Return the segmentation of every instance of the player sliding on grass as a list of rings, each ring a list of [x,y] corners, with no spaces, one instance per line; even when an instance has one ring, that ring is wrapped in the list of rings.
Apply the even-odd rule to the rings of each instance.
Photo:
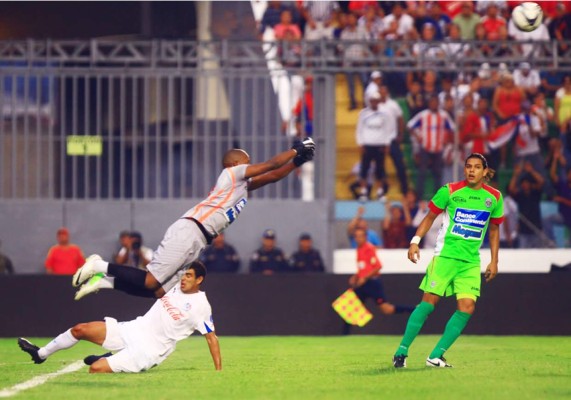
[[[501,192],[483,183],[493,177],[494,171],[490,169],[484,156],[478,153],[472,153],[466,160],[464,168],[465,180],[447,184],[440,188],[429,204],[430,211],[419,226],[410,244],[408,258],[415,264],[420,257],[419,246],[420,240],[429,230],[438,214],[445,212],[442,226],[439,233],[433,259],[428,266],[426,274],[419,288],[425,292],[421,302],[409,318],[403,338],[393,358],[394,368],[405,368],[409,348],[421,329],[428,316],[432,313],[441,296],[450,296],[455,294],[457,299],[457,310],[448,321],[442,337],[426,360],[426,365],[433,367],[450,367],[443,355],[460,335],[475,310],[475,303],[480,294],[481,279],[479,250],[488,227],[491,259],[485,273],[486,282],[491,281],[498,273],[499,226],[503,220],[503,200]]]
[[[106,262],[97,255],[91,255],[73,277],[72,286],[82,285],[75,296],[76,300],[102,289],[116,289],[132,295],[147,297],[161,297],[175,285],[180,278],[181,268],[198,258],[201,252],[216,236],[230,225],[238,216],[247,203],[248,192],[277,181],[285,177],[299,166],[313,158],[316,145],[310,137],[300,142],[296,142],[290,150],[281,153],[266,162],[250,165],[250,157],[243,149],[230,149],[223,157],[223,170],[218,179],[215,186],[207,198],[189,210],[179,219],[170,226],[147,268],[148,272],[144,270]]]
[[[114,318],[105,317],[105,322],[100,321],[78,324],[58,336],[41,349],[23,338],[17,339],[20,348],[32,356],[32,360],[37,364],[43,363],[52,353],[72,347],[80,340],[90,341],[116,353],[99,356],[89,356],[83,361],[90,366],[90,373],[129,372],[142,372],[163,362],[175,349],[177,342],[188,337],[195,331],[199,331],[206,338],[216,370],[220,370],[222,366],[219,344],[214,330],[211,307],[204,292],[200,291],[200,286],[206,277],[206,269],[200,261],[195,261],[186,269],[179,285],[174,287],[155,303],[145,315],[129,322],[118,323]]]

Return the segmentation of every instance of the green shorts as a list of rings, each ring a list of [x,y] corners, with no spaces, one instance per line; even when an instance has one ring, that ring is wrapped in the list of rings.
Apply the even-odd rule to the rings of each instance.
[[[459,260],[437,256],[435,256],[430,263],[427,268],[426,274],[419,287],[422,291],[442,296],[449,296],[456,295],[458,299],[463,298],[469,298],[476,300],[480,295],[481,277],[480,264],[469,263]]]

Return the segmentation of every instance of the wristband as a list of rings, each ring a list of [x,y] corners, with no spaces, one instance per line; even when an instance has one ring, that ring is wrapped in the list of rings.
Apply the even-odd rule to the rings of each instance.
[[[421,241],[421,237],[419,236],[414,236],[410,242],[410,244],[414,244],[419,245],[420,241]]]

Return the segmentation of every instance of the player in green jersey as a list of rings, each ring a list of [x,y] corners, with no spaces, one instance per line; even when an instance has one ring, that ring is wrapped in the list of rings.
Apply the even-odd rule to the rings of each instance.
[[[487,283],[496,276],[498,269],[499,235],[499,226],[503,220],[503,198],[499,191],[484,183],[493,177],[495,171],[489,168],[485,157],[478,153],[472,153],[467,157],[464,168],[465,180],[447,184],[441,187],[432,199],[429,205],[430,211],[419,226],[410,244],[408,255],[409,260],[416,264],[420,257],[419,244],[421,239],[429,230],[438,214],[443,213],[443,222],[438,237],[433,258],[427,268],[426,274],[420,285],[420,289],[424,292],[421,302],[409,318],[403,338],[393,358],[394,368],[406,367],[406,359],[410,346],[420,331],[424,323],[442,296],[457,295],[457,309],[448,322],[442,337],[426,360],[426,365],[434,367],[452,367],[446,361],[443,355],[460,335],[474,311],[476,301],[480,294],[480,260],[479,251],[488,226],[491,255],[491,261],[484,274]]]

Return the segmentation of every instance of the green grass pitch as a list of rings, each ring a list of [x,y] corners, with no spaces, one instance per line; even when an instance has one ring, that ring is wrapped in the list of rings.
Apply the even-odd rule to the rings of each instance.
[[[424,360],[437,340],[438,336],[419,336],[412,347],[407,369],[395,370],[391,364],[391,356],[401,338],[393,336],[356,336],[342,337],[220,337],[223,360],[223,371],[215,372],[204,338],[194,336],[180,343],[176,351],[161,365],[147,372],[134,374],[89,375],[86,367],[76,372],[56,377],[42,385],[16,394],[13,399],[98,399],[142,400],[147,399],[345,399],[571,399],[571,341],[569,337],[519,337],[462,336],[446,355],[454,369],[440,369],[425,367]],[[82,343],[69,350],[57,353],[41,365],[34,365],[18,347],[15,339],[0,339],[0,391],[37,376],[57,371],[89,354],[100,354],[101,348],[89,343]],[[32,339],[37,344],[44,345],[49,339]]]

